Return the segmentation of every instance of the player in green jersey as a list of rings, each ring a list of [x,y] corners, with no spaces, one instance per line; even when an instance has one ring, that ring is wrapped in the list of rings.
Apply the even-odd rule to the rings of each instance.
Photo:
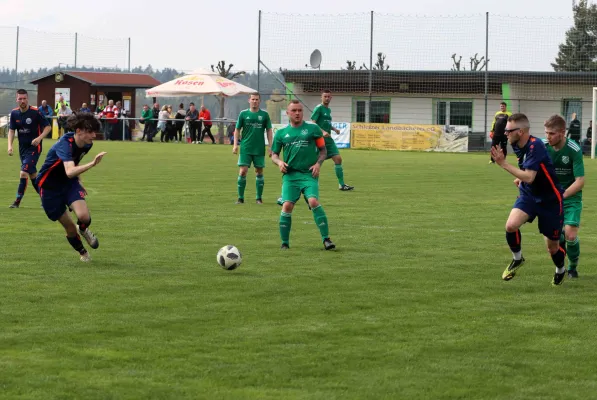
[[[333,138],[331,136],[332,131],[340,135],[340,131],[332,126],[332,121],[331,110],[329,107],[332,97],[330,90],[324,90],[321,95],[322,103],[316,106],[313,111],[311,117],[312,122],[318,125],[324,132],[324,139],[326,144],[327,158],[331,158],[335,165],[335,170],[339,185],[339,190],[344,191],[349,191],[354,189],[355,187],[345,184],[342,163],[342,158]]]
[[[546,138],[546,148],[553,162],[558,179],[565,190],[563,195],[564,203],[564,231],[560,241],[567,253],[569,262],[568,267],[568,276],[573,279],[578,277],[577,267],[580,254],[580,247],[578,233],[582,209],[582,190],[585,182],[582,150],[579,144],[573,140],[566,138],[566,122],[560,115],[553,115],[544,123]]]
[[[244,195],[246,184],[246,176],[249,168],[253,163],[256,173],[256,204],[262,204],[262,195],[264,186],[263,169],[265,166],[265,141],[264,132],[267,131],[268,143],[272,144],[272,127],[271,120],[268,113],[260,109],[260,94],[251,94],[249,100],[250,108],[242,111],[239,115],[234,133],[234,137],[233,154],[237,154],[238,148],[239,135],[242,129],[242,136],[238,166],[240,167],[239,174],[237,181],[238,199],[236,204],[240,204],[244,203]],[[268,154],[271,158],[271,149]]]
[[[330,250],[336,248],[329,236],[329,230],[327,218],[322,206],[318,201],[319,193],[319,186],[318,179],[321,165],[327,157],[327,152],[322,130],[316,125],[307,123],[303,120],[303,106],[298,100],[292,100],[287,107],[287,114],[290,121],[289,125],[277,131],[272,143],[272,160],[279,168],[283,175],[282,184],[282,199],[283,203],[279,223],[280,234],[282,242],[281,249],[288,249],[291,226],[291,214],[295,204],[303,193],[312,211],[315,222],[320,232],[325,250]],[[283,160],[279,157],[283,148]]]

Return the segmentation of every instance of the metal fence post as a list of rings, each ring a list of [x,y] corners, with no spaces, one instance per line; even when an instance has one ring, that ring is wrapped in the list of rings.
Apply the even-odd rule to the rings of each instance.
[[[258,94],[260,91],[260,71],[261,57],[260,59],[261,51],[261,22],[262,12],[263,11],[259,10],[258,23],[258,39],[257,56],[258,60],[257,61],[257,88]]]
[[[17,89],[18,81],[18,62],[19,42],[19,26],[17,26],[16,37],[16,47],[15,66],[15,80],[14,85],[15,89]]]
[[[131,39],[129,36],[128,41],[128,71],[130,74],[131,70]]]
[[[486,41],[485,64],[485,87],[484,91],[485,107],[485,111],[484,109],[485,115],[484,136],[482,137],[486,138],[488,130],[488,65],[489,61],[488,54],[488,50],[489,28],[489,12],[486,12]]]
[[[74,67],[76,70],[77,66],[77,56],[78,38],[78,33],[75,32],[75,45],[74,62]]]
[[[374,21],[374,11],[371,11],[370,24],[370,55],[369,78],[369,87],[368,85],[369,93],[369,122],[371,122],[372,108],[372,73],[373,67],[372,69],[373,63],[373,43]]]

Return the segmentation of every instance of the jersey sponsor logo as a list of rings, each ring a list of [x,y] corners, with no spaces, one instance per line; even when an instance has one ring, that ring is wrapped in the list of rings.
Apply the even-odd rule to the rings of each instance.
[[[569,162],[570,161],[568,156],[563,156],[561,159],[563,164],[568,164]]]
[[[26,124],[31,124],[32,122],[31,118],[28,118],[25,120]]]

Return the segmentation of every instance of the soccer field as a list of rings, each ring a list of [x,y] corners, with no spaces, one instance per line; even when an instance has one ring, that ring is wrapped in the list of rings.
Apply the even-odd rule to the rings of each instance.
[[[597,394],[597,353],[594,340],[597,329],[597,244],[596,187],[591,184],[597,164],[585,158],[587,179],[582,217],[580,279],[551,287],[554,268],[535,223],[522,228],[523,253],[527,262],[511,282],[503,282],[500,275],[512,257],[505,241],[504,224],[517,194],[511,175],[488,162],[487,154],[439,154],[342,150],[346,182],[356,187],[355,192],[339,192],[331,161],[323,164],[319,187],[336,251],[325,252],[310,211],[301,199],[293,214],[290,251],[281,252],[278,227],[281,174],[269,160],[265,171],[264,205],[255,205],[255,171],[248,173],[245,205],[235,205],[237,166],[229,145],[97,142],[87,160],[100,151],[108,151],[101,164],[83,175],[92,217],[91,229],[101,241],[90,264],[81,263],[59,224],[48,221],[30,185],[19,209],[9,209],[18,185],[19,157],[0,156],[0,398],[13,399],[470,399],[589,399]],[[236,244],[243,254],[243,264],[235,271],[223,271],[216,263],[216,251],[225,244]],[[44,143],[43,159],[53,142]],[[1,139],[0,148],[5,153],[7,139]]]

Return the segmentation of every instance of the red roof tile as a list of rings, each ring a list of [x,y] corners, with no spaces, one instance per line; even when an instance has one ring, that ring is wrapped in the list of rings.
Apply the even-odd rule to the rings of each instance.
[[[125,73],[94,72],[82,71],[65,71],[65,74],[87,81],[97,86],[147,86],[152,87],[161,84],[161,82],[147,74]]]
[[[87,82],[95,86],[122,86],[144,88],[150,88],[161,84],[162,83],[148,74],[128,73],[98,72],[83,71],[62,71],[62,73]],[[32,81],[34,84],[43,79],[54,75],[54,73],[51,74]]]

